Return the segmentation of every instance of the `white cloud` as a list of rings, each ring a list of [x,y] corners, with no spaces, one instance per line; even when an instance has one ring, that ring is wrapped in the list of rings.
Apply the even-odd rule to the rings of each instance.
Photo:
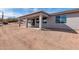
[[[3,11],[4,13],[4,18],[12,17],[16,17],[21,16],[21,14],[13,11],[7,8],[0,8],[0,19]]]
[[[33,8],[33,12],[39,11],[38,10],[38,8]]]
[[[36,8],[24,8],[21,10],[25,13],[24,14],[20,13],[18,13],[14,11],[10,8],[11,9],[7,8],[0,8],[0,19],[3,11],[4,13],[4,18],[13,17],[18,17],[29,13],[38,11],[40,9]]]
[[[3,11],[4,12],[4,18],[8,18],[8,17],[18,17],[32,12],[40,11],[40,9],[37,8],[22,8],[22,9],[17,9],[18,11],[14,11],[12,8],[0,8],[0,19]],[[21,10],[23,13],[20,13],[20,11],[19,10]],[[19,12],[18,12],[19,11]]]
[[[37,8],[32,8],[33,13],[34,12],[41,11],[43,9]]]

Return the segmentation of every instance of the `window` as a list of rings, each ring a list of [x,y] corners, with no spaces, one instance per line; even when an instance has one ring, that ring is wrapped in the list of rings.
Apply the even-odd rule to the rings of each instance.
[[[60,23],[60,16],[56,16],[56,23]]]
[[[46,24],[48,22],[46,21],[48,20],[44,19],[43,18],[42,23]],[[36,23],[39,23],[39,19],[38,20],[37,18]]]
[[[63,16],[56,16],[56,23],[66,23],[66,16],[65,15]]]
[[[39,23],[39,19],[38,20],[37,18],[36,23]]]
[[[46,18],[45,20],[44,18],[43,23],[46,24],[47,22]]]

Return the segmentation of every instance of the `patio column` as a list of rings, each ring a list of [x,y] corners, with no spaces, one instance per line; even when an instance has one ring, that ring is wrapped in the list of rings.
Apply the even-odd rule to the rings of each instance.
[[[42,15],[40,15],[39,18],[39,29],[42,29]]]
[[[35,27],[36,25],[36,17],[35,19]]]
[[[28,26],[28,19],[26,17],[25,25],[27,29]]]
[[[20,20],[22,19],[18,18],[18,23],[20,28],[21,24],[21,21]]]

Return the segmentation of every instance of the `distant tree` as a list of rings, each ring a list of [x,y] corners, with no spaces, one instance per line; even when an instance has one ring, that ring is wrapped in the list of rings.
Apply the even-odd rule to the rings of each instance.
[[[0,18],[0,22],[2,22],[2,18]]]
[[[8,18],[4,20],[8,22],[10,23],[13,22],[18,22],[18,19],[16,18]]]

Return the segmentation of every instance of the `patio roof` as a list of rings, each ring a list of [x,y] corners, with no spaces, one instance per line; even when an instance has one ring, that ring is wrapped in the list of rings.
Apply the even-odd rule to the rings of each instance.
[[[29,14],[22,16],[18,17],[21,18],[30,18],[39,17],[41,15],[47,17],[51,15],[43,11],[39,11],[37,12],[36,12]]]

